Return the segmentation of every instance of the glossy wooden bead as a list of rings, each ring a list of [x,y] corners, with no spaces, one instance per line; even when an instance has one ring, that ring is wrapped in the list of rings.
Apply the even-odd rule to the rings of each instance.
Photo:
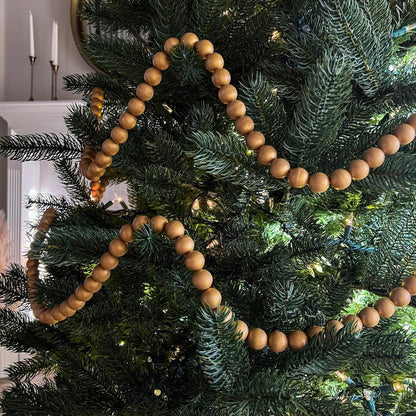
[[[128,243],[132,242],[134,238],[133,237],[134,230],[131,224],[126,224],[121,227],[119,234],[120,239],[127,243]]]
[[[95,267],[92,273],[92,278],[98,282],[100,282],[102,283],[106,281],[110,278],[111,274],[112,273],[108,270],[104,269],[99,265]]]
[[[86,290],[92,293],[96,293],[97,292],[101,289],[102,285],[102,283],[95,280],[89,277],[85,279],[83,285]]]
[[[119,118],[119,123],[121,127],[127,130],[133,129],[136,125],[137,124],[137,120],[136,117],[128,112],[125,112],[121,114]]]
[[[222,86],[230,84],[231,80],[231,75],[230,73],[227,69],[223,68],[217,68],[213,73],[212,78],[212,82],[217,88],[221,88]]]
[[[73,316],[77,311],[69,306],[68,302],[66,301],[64,301],[58,306],[59,310],[60,313],[67,318]]]
[[[205,59],[209,54],[214,53],[214,45],[208,40],[201,40],[196,43],[195,48],[200,59]]]
[[[74,294],[70,296],[67,301],[69,306],[73,309],[77,310],[77,311],[82,309],[84,307],[86,302],[84,301],[82,301],[76,298]]]
[[[74,294],[76,298],[82,301],[86,302],[90,300],[93,296],[93,293],[90,292],[85,289],[83,285],[81,285],[77,287]]]
[[[180,221],[175,220],[167,223],[164,230],[166,235],[169,239],[173,239],[173,240],[184,235],[185,231],[185,229],[183,225]]]
[[[385,154],[386,155],[392,155],[396,153],[397,153],[400,148],[401,145],[399,139],[395,136],[391,134],[389,134],[381,137],[378,142],[378,146]]]
[[[191,32],[187,32],[189,33],[185,33],[181,38],[181,43],[186,47],[192,48],[198,43],[199,39],[197,35]]]
[[[168,222],[167,218],[163,216],[159,215],[155,216],[150,219],[150,224],[153,230],[156,234],[162,233],[165,227]]]
[[[320,335],[323,333],[324,329],[323,327],[316,325],[313,326],[307,329],[306,333],[308,337],[308,339],[311,339],[318,335]]]
[[[265,145],[265,137],[261,132],[257,131],[252,131],[247,135],[246,134],[245,139],[247,147],[251,150],[257,150],[264,145]]]
[[[212,287],[202,292],[201,297],[201,301],[203,305],[212,309],[218,308],[221,303],[222,299],[221,293],[215,288],[212,288]]]
[[[396,306],[393,302],[393,301],[388,298],[380,298],[375,304],[374,308],[376,309],[379,314],[381,318],[389,318],[394,315],[396,307]]]
[[[290,165],[288,161],[286,159],[282,158],[278,158],[272,161],[270,168],[270,172],[272,176],[279,179],[284,178],[289,174],[290,170]]]
[[[336,333],[340,331],[344,326],[345,325],[341,322],[337,320],[332,320],[327,323],[327,330],[331,332],[333,331]]]
[[[66,316],[61,313],[59,309],[59,305],[51,309],[51,314],[54,319],[59,322],[65,320],[66,318]]]
[[[223,68],[224,64],[224,60],[222,56],[218,53],[215,52],[208,55],[207,56],[205,62],[206,69],[210,72],[214,72],[216,69]]]
[[[228,104],[233,101],[237,99],[238,95],[238,92],[236,88],[232,85],[228,84],[229,85],[225,85],[219,89],[218,93],[218,97],[220,101],[224,104]]]
[[[351,175],[348,170],[344,169],[336,169],[331,175],[330,179],[331,185],[334,189],[341,190],[343,190],[347,188],[351,185],[352,179]]]
[[[257,158],[259,163],[263,165],[271,165],[273,161],[277,158],[277,153],[276,149],[272,146],[268,145],[264,145],[258,149]]]
[[[135,217],[132,223],[133,230],[136,231],[140,230],[142,229],[144,225],[149,223],[149,219],[147,216],[141,215],[139,215]]]
[[[249,333],[249,329],[246,323],[240,320],[236,320],[234,323],[235,327],[235,331],[237,335],[237,339],[243,341],[245,341],[247,338]]]
[[[353,180],[362,180],[366,178],[369,175],[370,171],[370,167],[366,161],[361,159],[356,159],[358,160],[353,160],[350,164],[348,168],[349,171]]]
[[[360,311],[358,315],[360,318],[364,327],[368,328],[372,328],[376,326],[379,322],[380,320],[380,316],[377,310],[371,307],[367,307]]]
[[[186,268],[191,271],[197,271],[204,268],[205,262],[205,258],[203,254],[201,252],[197,251],[193,251],[185,255],[185,260],[184,258],[185,266]]]
[[[109,245],[109,253],[115,257],[120,257],[124,256],[127,252],[128,251],[128,247],[126,243],[120,239],[116,238],[111,241]]]
[[[351,322],[351,325],[354,333],[355,332],[356,333],[362,330],[363,326],[363,324],[361,320],[358,316],[352,314],[348,314],[350,315],[346,315],[343,319],[342,322],[345,326]]]
[[[92,98],[95,98],[100,100],[101,101],[105,100],[104,99],[104,91],[100,87],[96,87],[92,90],[91,94]]]
[[[223,320],[224,323],[231,321],[233,317],[233,314],[230,308],[224,305],[220,305],[216,310],[216,312],[223,314],[225,314],[225,318]]]
[[[128,131],[125,129],[119,126],[117,126],[113,128],[111,132],[111,138],[114,142],[119,144],[122,143],[126,142],[128,138]]]
[[[294,351],[298,351],[304,348],[308,343],[308,337],[305,332],[298,330],[291,332],[288,336],[288,344],[290,349]]]
[[[309,176],[308,172],[303,168],[298,167],[298,168],[291,169],[288,175],[288,180],[289,184],[291,187],[300,189],[306,186],[308,182]]]
[[[371,169],[372,168],[377,168],[381,166],[384,162],[385,160],[385,156],[384,152],[380,149],[379,148],[371,147],[364,154],[364,155],[363,159],[367,162]]]
[[[415,130],[416,128],[416,114],[412,114],[414,115],[411,115],[407,121],[406,125],[407,124],[411,125]]]
[[[154,55],[152,60],[153,66],[161,71],[163,71],[169,68],[170,64],[169,56],[165,53],[167,52],[159,51],[161,52],[158,52]]]
[[[194,242],[192,238],[188,236],[182,236],[178,238],[177,238],[175,242],[175,248],[176,252],[180,255],[184,255],[193,251],[195,246]]]
[[[107,155],[103,152],[98,152],[95,159],[95,163],[96,163],[98,167],[102,168],[106,168],[110,166],[112,163],[112,156],[109,156]]]
[[[234,120],[246,114],[246,107],[245,105],[242,101],[238,100],[234,100],[229,103],[226,110],[227,114],[230,118]]]
[[[150,67],[145,71],[144,75],[144,79],[146,83],[152,86],[156,86],[160,84],[162,80],[162,75],[160,70],[154,67]]]
[[[107,270],[111,270],[115,269],[118,265],[119,263],[119,259],[111,254],[110,252],[106,252],[101,256],[100,261],[100,265],[103,269]]]
[[[173,49],[180,43],[179,39],[173,37],[168,39],[167,39],[164,45],[164,50],[168,56],[169,55],[170,55]]]
[[[397,137],[401,144],[401,145],[405,145],[409,144],[414,140],[416,133],[414,128],[409,124],[399,124],[394,131],[394,135]]]
[[[249,347],[254,350],[261,350],[266,347],[268,339],[266,332],[260,328],[252,328],[249,332],[247,340]]]
[[[413,275],[406,277],[406,278],[403,283],[403,287],[409,292],[411,296],[415,296],[416,294],[416,276],[414,275]]]
[[[282,332],[277,330],[268,335],[268,346],[273,352],[278,353],[284,352],[288,347],[288,339],[286,335]]]
[[[238,118],[235,122],[235,128],[238,133],[242,136],[248,135],[248,134],[254,130],[254,122],[251,117],[245,116],[243,116]]]
[[[410,304],[411,300],[411,296],[409,292],[409,291],[402,287],[396,287],[391,290],[391,291],[389,295],[390,298],[396,306],[400,307],[404,307]]]
[[[145,102],[149,101],[153,98],[154,94],[154,90],[152,86],[146,83],[142,83],[137,86],[136,93],[137,97],[141,100]]]
[[[146,108],[146,105],[144,101],[138,98],[133,98],[129,100],[128,107],[128,111],[135,116],[139,116],[143,114]]]
[[[206,269],[202,269],[195,272],[192,277],[192,283],[197,290],[203,291],[208,289],[212,286],[213,282],[213,277],[211,273],[207,270]]]
[[[112,139],[107,139],[103,142],[102,147],[102,152],[108,156],[113,156],[117,154],[119,150],[119,144],[114,142]]]
[[[310,190],[315,193],[323,193],[327,191],[330,185],[330,181],[328,177],[325,173],[319,172],[312,174],[309,178],[308,183]]]

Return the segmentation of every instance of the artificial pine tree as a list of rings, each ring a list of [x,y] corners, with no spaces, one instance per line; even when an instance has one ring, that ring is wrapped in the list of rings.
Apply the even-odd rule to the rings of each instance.
[[[88,0],[82,14],[106,36],[90,35],[83,52],[104,72],[66,77],[66,89],[84,94],[86,105],[73,106],[66,120],[70,134],[64,138],[51,134],[2,138],[0,145],[2,155],[21,160],[52,160],[69,196],[43,195],[29,198],[28,206],[55,210],[34,238],[29,256],[44,265],[43,278],[36,283],[35,303],[50,309],[66,300],[93,270],[121,227],[141,215],[181,221],[201,252],[228,309],[203,306],[184,262],[156,221],[136,228],[128,250],[101,289],[75,315],[50,326],[28,316],[29,295],[24,266],[12,265],[0,283],[1,302],[20,305],[19,309],[1,309],[0,342],[10,350],[28,353],[30,357],[7,369],[13,385],[3,393],[2,408],[5,415],[85,415],[330,415],[405,414],[416,407],[415,300],[372,329],[363,314],[359,315],[367,328],[357,332],[353,322],[341,327],[338,321],[348,314],[356,314],[399,285],[416,267],[416,145],[402,136],[398,152],[396,138],[378,140],[406,121],[416,107],[416,76],[411,34],[402,36],[404,26],[416,20],[412,1],[362,0],[201,1],[171,0]],[[165,40],[190,32],[211,41],[223,58],[248,115],[277,152],[279,163],[271,147],[248,151],[241,133],[242,103],[226,106],[229,115],[238,121],[237,132],[195,48],[173,42],[168,65],[154,95],[120,147],[107,141],[157,51],[163,50]],[[92,200],[88,182],[78,173],[79,160],[103,146],[111,156],[99,186],[104,190],[104,183],[127,183],[129,208],[113,212],[98,201],[101,191],[94,188]],[[333,321],[329,328],[308,340],[304,348],[291,347],[280,353],[273,352],[278,336],[265,347],[260,327],[269,334],[278,329],[286,335]],[[235,319],[244,321],[252,331],[247,345],[236,332]],[[254,134],[247,143],[253,150],[262,145],[262,136]],[[127,40],[111,36],[121,29],[129,34]],[[158,72],[147,74],[147,82],[158,82]],[[406,386],[402,393],[396,391],[397,381]],[[382,165],[365,175],[367,166]],[[360,161],[367,149],[379,146]],[[355,380],[346,389],[344,380]]]

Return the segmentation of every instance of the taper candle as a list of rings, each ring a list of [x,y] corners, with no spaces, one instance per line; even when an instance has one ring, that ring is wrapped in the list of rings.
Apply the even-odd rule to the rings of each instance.
[[[34,35],[34,31],[33,16],[31,11],[29,11],[29,23],[30,41],[30,49],[29,56],[31,57],[35,57],[35,48]]]
[[[53,20],[52,30],[51,47],[51,55],[50,62],[53,63],[55,62],[55,27],[55,23]]]
[[[58,61],[59,61],[58,57],[59,53],[58,54],[59,48],[58,46],[59,44],[58,28],[58,24],[59,23],[55,22],[55,42],[54,46],[55,46],[54,60],[54,64],[57,66],[59,65]]]

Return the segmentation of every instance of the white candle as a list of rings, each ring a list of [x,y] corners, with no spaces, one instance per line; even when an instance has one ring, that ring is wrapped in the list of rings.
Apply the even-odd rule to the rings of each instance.
[[[29,11],[29,22],[30,40],[30,49],[29,56],[32,57],[36,57],[35,52],[34,35],[34,31],[33,16],[31,11]]]
[[[55,22],[53,22],[52,29],[51,47],[51,56],[50,60],[53,64],[55,59],[55,56],[54,58],[55,50]]]
[[[55,51],[54,58],[55,56],[54,62],[56,66],[58,66],[59,58],[58,60],[59,52],[58,54],[59,49],[58,47],[59,43],[58,30],[58,24],[59,23],[55,22]]]

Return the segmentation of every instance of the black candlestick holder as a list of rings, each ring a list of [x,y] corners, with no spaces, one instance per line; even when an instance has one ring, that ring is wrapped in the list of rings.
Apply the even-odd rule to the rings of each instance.
[[[49,61],[51,66],[52,75],[51,90],[51,100],[58,100],[57,95],[57,81],[58,77],[59,65],[56,65],[53,61]]]
[[[29,56],[30,63],[31,67],[31,72],[30,91],[30,96],[29,101],[34,101],[34,95],[33,91],[34,87],[34,67],[36,59],[36,57],[34,56]]]

